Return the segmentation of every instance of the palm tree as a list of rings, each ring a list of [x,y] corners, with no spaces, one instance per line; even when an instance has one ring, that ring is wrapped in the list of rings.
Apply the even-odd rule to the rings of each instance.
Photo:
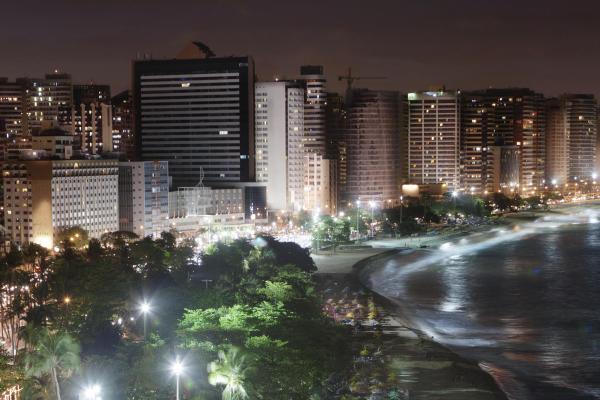
[[[48,328],[42,327],[38,327],[35,335],[31,335],[30,339],[31,351],[25,355],[25,374],[26,378],[34,378],[38,379],[49,376],[52,382],[57,400],[61,400],[60,385],[58,379],[60,375],[67,377],[79,368],[80,360],[80,346],[70,335],[64,332],[51,332]]]
[[[207,368],[209,373],[208,378],[210,384],[214,386],[219,385],[225,385],[222,395],[222,400],[238,400],[247,399],[248,395],[244,385],[245,376],[247,371],[245,364],[245,357],[241,354],[239,349],[235,347],[231,347],[227,352],[220,350],[218,353],[218,360],[209,363]]]

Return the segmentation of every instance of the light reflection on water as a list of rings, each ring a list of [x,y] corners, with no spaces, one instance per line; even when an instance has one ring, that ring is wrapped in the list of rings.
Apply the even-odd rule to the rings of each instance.
[[[523,225],[518,230],[488,234],[455,244],[445,244],[440,251],[424,257],[401,256],[371,270],[371,286],[380,293],[398,301],[419,329],[462,354],[485,363],[487,369],[499,379],[508,379],[502,385],[518,399],[568,399],[600,398],[600,226],[594,212],[573,216],[563,216]]]

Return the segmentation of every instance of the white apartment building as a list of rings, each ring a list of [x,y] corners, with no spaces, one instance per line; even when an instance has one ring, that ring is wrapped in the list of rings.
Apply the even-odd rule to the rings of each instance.
[[[118,230],[118,160],[17,160],[4,162],[2,167],[5,239],[19,245],[36,243],[47,248],[53,248],[55,244],[55,236],[61,229],[78,226],[87,231],[91,238],[99,238],[102,234]]]
[[[334,215],[337,211],[337,205],[338,201],[337,194],[337,169],[336,160],[326,159],[321,155],[314,153],[304,155],[304,209],[324,214]]]
[[[304,123],[304,88],[294,83],[281,81],[279,82],[264,82],[256,83],[255,96],[256,174],[257,182],[266,183],[268,209],[279,210],[299,211],[303,206],[303,158],[304,152],[303,145]]]

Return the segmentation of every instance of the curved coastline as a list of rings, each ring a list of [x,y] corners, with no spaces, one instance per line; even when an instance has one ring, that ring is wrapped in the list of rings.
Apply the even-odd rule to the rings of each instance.
[[[355,263],[352,267],[352,272],[362,287],[372,295],[375,301],[385,312],[394,325],[400,326],[414,334],[421,343],[426,343],[440,353],[453,360],[450,368],[457,368],[466,369],[477,377],[479,387],[473,388],[469,398],[479,398],[477,393],[481,394],[481,398],[508,399],[506,392],[502,389],[502,385],[478,362],[463,357],[417,328],[413,318],[408,310],[400,304],[380,294],[369,284],[367,275],[370,267],[404,253],[419,254],[425,255],[430,254],[430,250],[399,248],[394,248],[377,254],[368,256]],[[457,240],[466,235],[458,235]],[[453,390],[449,388],[448,395]]]
[[[373,256],[367,257],[357,262],[353,267],[353,272],[364,288],[368,289],[387,312],[400,323],[422,338],[434,342],[441,347],[476,366],[485,375],[494,380],[495,386],[504,393],[504,398],[513,399],[530,398],[520,395],[520,389],[525,381],[529,381],[529,377],[520,377],[519,383],[509,371],[496,369],[494,365],[488,364],[459,354],[451,348],[439,342],[418,327],[424,322],[416,318],[408,307],[400,301],[395,301],[379,293],[370,278],[370,273],[379,268],[393,259],[399,259],[407,258],[406,263],[396,263],[395,268],[402,268],[421,259],[422,263],[417,262],[416,264],[427,265],[428,262],[423,260],[427,256],[439,257],[444,246],[452,246],[466,238],[475,243],[487,234],[481,230],[457,236],[451,238],[445,236],[444,243],[438,243],[433,250],[398,248],[394,250]],[[576,210],[575,216],[586,210],[579,210],[579,207],[599,206],[596,201],[592,204],[582,204],[559,206],[546,213],[533,213],[529,215],[515,215],[506,219],[507,224],[503,228],[509,228],[515,232],[520,230],[520,225],[535,222],[541,225],[543,229],[538,232],[534,230],[532,234],[544,233],[548,226],[554,228],[563,224],[560,219],[568,216],[572,210]],[[486,230],[491,236],[493,229]],[[550,216],[550,218],[540,218],[545,216]],[[558,223],[551,220],[557,219]],[[509,391],[506,387],[511,387]]]

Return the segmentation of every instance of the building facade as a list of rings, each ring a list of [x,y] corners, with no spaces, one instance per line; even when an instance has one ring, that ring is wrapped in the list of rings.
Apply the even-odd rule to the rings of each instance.
[[[305,93],[304,124],[304,149],[306,153],[315,153],[321,155],[325,155],[326,143],[326,107],[327,101],[326,80],[322,66],[317,66],[308,65],[300,67],[300,81],[304,85]]]
[[[169,208],[169,177],[167,161],[142,161],[138,162],[119,162],[119,230],[132,232],[141,237],[150,236],[157,239],[164,230],[168,230]]]
[[[52,128],[42,131],[36,135],[31,137],[31,149],[35,157],[54,159],[71,159],[73,155],[74,137],[67,132],[57,128]]]
[[[518,192],[524,195],[532,195],[545,185],[546,135],[546,111],[544,95],[525,88],[508,88],[506,89],[488,89],[469,93],[472,95],[481,96],[486,107],[487,139],[488,145],[515,146],[519,149],[519,173]]]
[[[492,167],[491,148],[494,144],[493,130],[489,120],[490,113],[488,104],[485,97],[477,94],[461,93],[460,124],[460,149],[461,163],[460,186],[464,191],[475,194],[483,194],[493,190],[493,185],[494,178],[491,174],[496,170]]]
[[[548,99],[547,105],[546,154],[546,178],[547,182],[555,185],[569,182],[588,181],[595,179],[596,174],[597,132],[598,126],[597,102],[593,95],[585,94],[566,94],[554,99]]]
[[[458,93],[450,91],[428,91],[430,92],[409,93],[407,97],[408,150],[407,154],[408,172],[408,178],[410,183],[422,185],[444,185],[449,190],[455,190],[459,188],[460,176],[459,138],[460,130],[460,107]]]
[[[133,134],[133,116],[131,94],[131,90],[126,90],[114,96],[111,100],[112,112],[112,132],[113,151],[123,154],[129,160],[135,159],[135,146]]]
[[[347,156],[345,186],[343,194],[344,201],[348,202],[363,201],[373,201],[381,206],[398,203],[400,192],[400,129],[401,97],[399,93],[394,91],[376,91],[364,89],[353,89],[350,102],[347,106],[347,113],[342,137]]]
[[[2,167],[4,214],[4,226],[7,240],[19,246],[31,243],[36,243],[50,249],[55,246],[56,235],[63,229],[78,226],[87,231],[91,238],[99,238],[102,234],[118,230],[118,162],[114,160],[18,160],[3,162]]]
[[[547,182],[553,185],[564,184],[568,182],[569,178],[569,122],[567,116],[567,112],[565,108],[565,104],[558,99],[548,99],[547,104],[546,149],[546,178]]]
[[[71,115],[71,111],[73,104],[73,87],[71,75],[55,71],[54,73],[46,74],[44,78],[21,78],[16,81],[23,86],[25,91],[24,107],[28,132],[25,134],[33,134],[49,126],[58,126],[64,129],[68,130],[70,126]]]
[[[205,183],[253,181],[255,172],[254,105],[254,60],[250,57],[237,57],[215,58],[210,57],[201,59],[140,60],[133,62],[133,86],[134,126],[138,155],[143,160],[168,160],[174,187],[193,186],[199,182],[202,169]]]
[[[489,178],[486,183],[489,192],[500,192],[512,197],[519,192],[520,166],[520,150],[518,146],[513,146],[491,145],[487,151],[487,169]]]
[[[304,192],[303,196],[304,204],[303,208],[313,212],[334,215],[337,211],[338,202],[337,169],[336,159],[327,159],[317,153],[305,154],[303,163],[304,171]]]
[[[597,121],[597,102],[594,96],[590,94],[567,94],[560,97],[566,112],[566,118],[568,125],[569,147],[569,169],[568,178],[571,182],[588,181],[595,179],[596,173],[596,165]]]
[[[289,82],[279,81],[277,82],[262,82],[256,83],[255,96],[256,113],[255,117],[256,127],[256,180],[265,184],[267,188],[267,199],[269,209],[274,210],[299,211],[303,206],[303,173],[304,151],[303,147],[305,90],[297,84]]]
[[[70,122],[72,134],[78,140],[79,150],[83,153],[94,154],[113,151],[112,134],[112,114],[110,88],[108,85],[104,85],[89,84],[87,85],[73,85],[73,106],[71,110],[71,117]]]
[[[27,120],[23,118],[24,112],[25,90],[22,84],[15,82],[9,82],[7,78],[0,78],[0,135],[21,136],[28,131],[26,124]]]

